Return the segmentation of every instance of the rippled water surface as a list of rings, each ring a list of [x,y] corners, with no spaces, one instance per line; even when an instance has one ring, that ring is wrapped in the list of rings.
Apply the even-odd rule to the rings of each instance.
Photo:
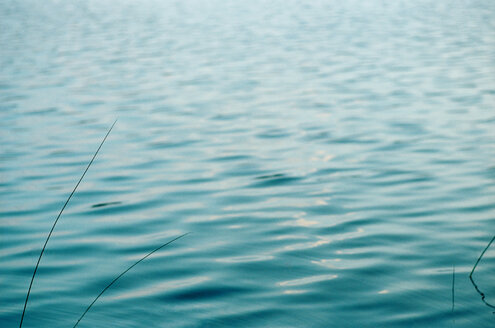
[[[494,327],[495,316],[468,279],[474,263],[495,233],[495,1],[384,1],[1,1],[0,12],[0,327],[17,327],[34,266],[53,221],[112,122],[118,117],[117,124],[58,223],[39,266],[24,320],[24,327],[72,327],[87,306],[111,280],[152,249],[182,233],[192,232],[134,267],[99,299],[81,322],[80,327]],[[473,276],[489,304],[495,304],[495,245],[488,249]]]

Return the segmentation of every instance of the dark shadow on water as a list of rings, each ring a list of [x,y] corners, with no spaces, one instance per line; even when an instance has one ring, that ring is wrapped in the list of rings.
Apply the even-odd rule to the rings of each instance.
[[[98,208],[108,206],[121,204],[123,202],[117,201],[113,201],[115,202],[108,202],[95,204],[90,207],[94,208]]]
[[[259,180],[267,179],[271,179],[285,177],[285,175],[281,173],[276,173],[278,174],[265,175],[256,177],[255,179],[261,179]]]
[[[283,185],[295,182],[301,180],[301,178],[299,177],[294,177],[288,176],[284,174],[279,173],[277,174],[259,176],[254,179],[258,180],[262,180],[255,183],[250,186],[251,187],[256,188],[273,187],[281,185]]]

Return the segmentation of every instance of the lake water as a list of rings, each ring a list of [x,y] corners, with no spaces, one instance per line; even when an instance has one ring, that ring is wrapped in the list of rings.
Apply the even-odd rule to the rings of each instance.
[[[114,119],[119,120],[55,228],[34,281],[23,327],[72,327],[97,294],[120,273],[155,247],[187,231],[192,233],[150,256],[117,281],[95,304],[80,323],[80,327],[494,327],[495,315],[469,281],[469,272],[495,232],[495,1],[23,1],[0,3],[0,327],[17,327],[36,260],[55,218]],[[485,254],[473,275],[488,304],[495,304],[495,244]]]

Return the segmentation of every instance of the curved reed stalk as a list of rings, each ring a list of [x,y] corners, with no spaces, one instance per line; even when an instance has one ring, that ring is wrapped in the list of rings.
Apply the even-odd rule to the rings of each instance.
[[[481,298],[484,304],[493,309],[495,309],[495,305],[493,305],[487,301],[486,300],[486,296],[479,288],[472,277],[475,270],[485,253],[489,248],[491,245],[495,240],[495,236],[492,237],[492,238],[481,254],[477,260],[470,273],[469,277],[471,282],[478,293],[481,297]]]
[[[79,180],[64,204],[52,226],[50,231],[46,239],[36,264],[30,283],[26,297],[22,314],[19,327],[22,328],[23,321],[25,314],[26,309],[34,279],[42,257],[48,242],[51,236],[58,221],[67,205],[81,182],[87,172],[89,168],[92,164],[105,141],[112,130],[117,121],[116,119],[106,134],[103,140],[100,144]]]
[[[100,292],[99,294],[86,309],[82,315],[80,317],[73,327],[75,328],[86,314],[91,308],[97,300],[101,297],[103,293],[107,290],[121,277],[135,266],[144,260],[157,251],[164,247],[181,238],[185,236],[190,233],[186,233],[184,234],[179,236],[163,244],[152,251],[146,255],[129,267],[119,275]]]

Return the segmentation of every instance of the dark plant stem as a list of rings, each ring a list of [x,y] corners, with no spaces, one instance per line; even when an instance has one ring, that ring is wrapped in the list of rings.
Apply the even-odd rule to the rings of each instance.
[[[495,310],[495,306],[486,301],[486,297],[485,295],[479,288],[472,277],[475,270],[485,253],[489,248],[491,245],[495,240],[495,236],[492,237],[492,238],[481,254],[477,260],[470,273],[469,277],[471,282],[478,293],[481,297],[482,301],[489,307]]]
[[[455,305],[455,264],[453,265],[452,278],[452,308],[451,312],[454,313]]]
[[[101,297],[103,293],[107,290],[121,277],[135,266],[144,260],[157,251],[164,247],[181,238],[185,236],[190,233],[186,233],[184,234],[179,236],[165,243],[158,247],[136,262],[124,271],[118,276],[99,293],[99,294],[86,309],[84,312],[73,327],[75,328],[86,314],[91,308],[97,300]]]
[[[82,180],[95,159],[102,146],[113,128],[117,121],[116,119],[106,134],[103,140],[100,144],[79,180],[64,204],[52,226],[50,231],[46,239],[36,264],[30,283],[26,297],[22,314],[19,327],[21,328],[22,326],[28,301],[35,276],[46,247],[49,240],[60,217]]]

